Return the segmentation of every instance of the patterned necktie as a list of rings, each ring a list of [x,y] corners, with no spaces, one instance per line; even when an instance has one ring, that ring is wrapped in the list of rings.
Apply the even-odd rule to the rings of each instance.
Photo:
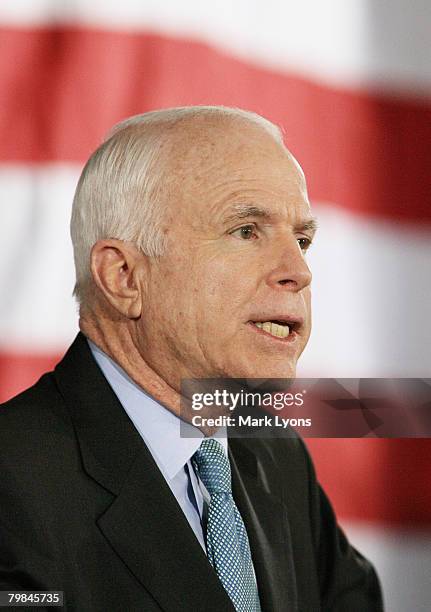
[[[206,540],[208,558],[218,575],[225,589],[238,612],[261,612],[248,539],[244,524],[232,496],[231,475],[229,461],[220,443],[214,439],[205,439],[193,457],[193,462],[200,478],[208,491],[210,498],[208,513]]]

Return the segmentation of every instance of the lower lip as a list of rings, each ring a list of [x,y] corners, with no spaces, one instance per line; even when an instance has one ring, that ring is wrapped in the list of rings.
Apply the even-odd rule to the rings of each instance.
[[[254,331],[263,336],[275,341],[283,344],[287,344],[294,343],[298,337],[298,333],[295,331],[290,331],[289,335],[283,338],[274,336],[271,334],[258,327],[252,322],[248,322],[248,325],[252,327]]]

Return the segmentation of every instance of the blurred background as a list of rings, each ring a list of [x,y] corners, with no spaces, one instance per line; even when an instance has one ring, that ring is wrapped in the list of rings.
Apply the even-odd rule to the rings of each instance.
[[[0,399],[4,400],[36,381],[42,372],[53,367],[77,332],[76,306],[71,296],[74,278],[68,226],[74,188],[83,164],[111,125],[130,115],[157,108],[194,104],[224,104],[256,111],[283,127],[286,143],[304,168],[320,231],[308,258],[314,275],[314,330],[298,374],[321,377],[429,377],[431,370],[431,213],[429,184],[431,173],[431,5],[428,0],[265,0],[221,0],[212,3],[193,0],[16,0],[0,3]],[[388,612],[431,610],[431,441],[423,440],[342,439],[308,441],[320,479],[330,495],[342,525],[358,548],[374,561],[382,578]]]

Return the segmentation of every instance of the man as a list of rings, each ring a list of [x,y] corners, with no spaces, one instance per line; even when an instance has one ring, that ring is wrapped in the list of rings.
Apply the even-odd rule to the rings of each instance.
[[[80,304],[80,334],[54,372],[47,374],[33,387],[3,406],[0,413],[0,538],[0,589],[63,590],[67,610],[225,611],[230,610],[364,612],[382,609],[378,580],[370,564],[350,546],[337,525],[330,504],[317,483],[311,461],[300,439],[232,439],[209,437],[179,436],[181,380],[189,378],[292,378],[311,329],[310,298],[311,275],[305,257],[316,228],[310,211],[303,174],[274,125],[253,113],[219,107],[190,107],[148,113],[120,123],[88,161],[75,193],[71,226],[77,279],[75,292]],[[183,411],[180,419],[190,422],[191,414]],[[280,327],[262,325],[278,319]]]

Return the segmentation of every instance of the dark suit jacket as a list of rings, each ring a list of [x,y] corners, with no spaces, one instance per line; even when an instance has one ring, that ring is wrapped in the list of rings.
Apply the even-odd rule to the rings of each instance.
[[[80,334],[54,372],[44,375],[36,385],[0,407],[0,590],[64,590],[66,609],[87,612],[162,611],[169,612],[233,612],[233,607],[180,508],[148,450],[94,360],[84,337]],[[370,612],[382,610],[378,581],[372,566],[351,547],[337,525],[330,504],[317,483],[311,462],[301,439],[231,439],[229,445],[234,497],[248,532],[263,612],[293,611]]]

